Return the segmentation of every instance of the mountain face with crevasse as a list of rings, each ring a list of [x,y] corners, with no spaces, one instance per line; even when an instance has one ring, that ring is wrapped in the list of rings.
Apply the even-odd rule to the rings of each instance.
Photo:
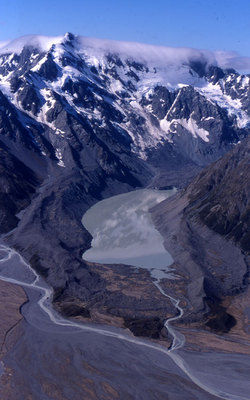
[[[81,217],[88,208],[100,199],[141,187],[154,187],[161,188],[172,186],[183,187],[205,166],[215,161],[248,135],[250,114],[249,75],[241,75],[232,69],[222,70],[211,55],[203,51],[184,49],[173,49],[136,44],[88,39],[67,33],[64,37],[51,38],[36,36],[27,36],[11,42],[0,48],[0,171],[1,233],[5,233],[18,226],[8,237],[9,243],[17,248],[39,272],[43,274],[55,290],[55,298],[76,298],[84,302],[104,300],[110,295],[99,275],[81,260],[81,255],[90,245],[91,237],[81,224]],[[121,298],[113,301],[124,303],[127,299]]]

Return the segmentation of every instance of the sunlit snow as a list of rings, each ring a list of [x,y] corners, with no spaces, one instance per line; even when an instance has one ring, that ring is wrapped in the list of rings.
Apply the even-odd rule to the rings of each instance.
[[[179,119],[173,119],[170,121],[164,119],[160,121],[160,125],[163,130],[167,133],[172,132],[170,133],[174,133],[178,124],[182,126],[184,128],[191,133],[194,138],[200,137],[203,141],[208,142],[209,142],[209,132],[206,130],[202,128],[198,127],[198,126],[195,120],[191,117],[188,119],[183,119],[185,118]]]
[[[232,99],[230,96],[223,93],[220,86],[217,84],[215,85],[210,83],[205,86],[201,88],[196,89],[203,95],[208,99],[215,104],[217,104],[221,107],[227,109],[229,115],[235,115],[237,120],[237,125],[242,128],[248,125],[250,119],[246,113],[242,109],[242,102],[238,99]],[[248,79],[243,82],[249,82],[249,77],[245,77]]]
[[[143,97],[148,98],[157,85],[161,85],[172,91],[191,85],[210,101],[226,109],[230,115],[235,115],[238,126],[242,128],[249,124],[249,119],[246,113],[242,109],[241,101],[230,97],[222,92],[220,85],[209,84],[205,78],[200,78],[198,74],[194,72],[190,73],[190,61],[200,61],[205,64],[221,65],[229,60],[232,66],[233,53],[214,52],[189,48],[178,48],[148,45],[140,43],[124,42],[90,38],[72,35],[73,41],[69,46],[70,35],[66,34],[65,36],[51,37],[35,35],[28,35],[6,43],[0,42],[0,55],[6,54],[1,59],[1,65],[11,66],[10,71],[6,76],[0,74],[0,89],[18,109],[51,129],[57,136],[64,137],[64,131],[53,122],[47,122],[47,111],[54,107],[56,101],[53,92],[57,93],[65,99],[64,107],[73,110],[77,114],[82,115],[90,120],[95,119],[101,128],[106,128],[100,110],[96,106],[94,110],[75,103],[76,94],[61,90],[67,79],[92,83],[102,89],[102,85],[91,71],[91,67],[96,66],[101,76],[106,74],[106,70],[109,66],[108,55],[117,56],[123,64],[115,63],[116,76],[110,76],[106,83],[108,91],[113,99],[93,93],[98,100],[112,103],[112,106],[122,113],[124,118],[117,127],[125,131],[131,138],[131,151],[146,159],[148,149],[156,147],[161,143],[172,140],[170,133],[174,133],[177,123],[190,132],[194,138],[200,137],[205,142],[209,142],[209,133],[198,125],[192,116],[188,119],[168,120],[168,116],[173,111],[181,91],[179,93],[164,119],[160,121],[160,126],[153,125],[151,117],[152,105],[142,106],[141,101]],[[59,72],[57,79],[51,81],[41,78],[37,73],[47,58],[46,54],[35,66],[35,60],[38,56],[35,51],[31,56],[32,66],[32,79],[36,79],[36,84],[44,101],[38,115],[23,109],[16,93],[12,93],[10,89],[10,83],[12,76],[15,72],[15,60],[14,53],[19,54],[26,45],[45,52],[50,50]],[[70,57],[82,59],[89,67],[80,71],[73,66],[63,65],[62,58],[65,54]],[[136,72],[138,79],[133,81],[135,90],[129,91],[129,85],[131,78],[128,73],[131,69],[127,60],[143,64]],[[135,114],[144,121],[144,134],[131,121],[130,114]],[[243,90],[249,83],[249,77],[243,76],[238,78],[240,86]],[[125,92],[128,97],[126,110],[122,106],[120,93]],[[18,94],[24,89],[20,86]],[[59,146],[55,143],[55,149]]]

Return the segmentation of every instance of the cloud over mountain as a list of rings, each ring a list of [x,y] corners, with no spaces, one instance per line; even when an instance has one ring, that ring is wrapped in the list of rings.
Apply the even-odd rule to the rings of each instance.
[[[250,73],[250,57],[240,55],[236,52],[232,51],[214,51],[190,48],[188,47],[174,47],[158,46],[134,42],[119,41],[93,38],[81,36],[74,36],[75,40],[75,45],[81,53],[86,49],[94,54],[103,55],[110,53],[115,53],[136,59],[144,62],[157,64],[159,66],[169,64],[183,64],[193,61],[200,61],[209,65],[213,64],[223,68],[233,68],[241,72]],[[26,35],[14,40],[8,41],[0,42],[0,54],[12,52],[19,54],[22,50],[24,46],[32,46],[47,52],[52,45],[64,41],[66,37],[71,35],[67,33],[65,36],[60,36],[54,37],[35,35]]]

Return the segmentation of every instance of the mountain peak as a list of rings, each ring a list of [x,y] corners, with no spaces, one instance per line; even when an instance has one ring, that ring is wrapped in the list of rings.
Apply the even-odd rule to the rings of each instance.
[[[244,65],[244,71],[246,71],[246,67],[250,62],[249,57],[241,57],[235,53],[216,52],[207,50],[203,50],[185,47],[176,47],[153,45],[134,42],[118,41],[107,39],[100,39],[76,35],[68,31],[64,36],[54,36],[26,35],[16,39],[5,42],[0,42],[0,54],[7,54],[11,53],[20,54],[24,47],[32,47],[44,51],[48,51],[54,43],[54,45],[62,43],[73,44],[79,53],[89,51],[96,55],[106,55],[110,53],[114,53],[126,58],[131,58],[143,62],[157,66],[161,66],[175,64],[185,64],[196,63],[208,66],[210,65],[219,66],[223,68],[234,67],[240,70],[240,64]]]
[[[73,42],[76,38],[77,36],[70,32],[67,32],[64,36],[64,40],[67,42]]]

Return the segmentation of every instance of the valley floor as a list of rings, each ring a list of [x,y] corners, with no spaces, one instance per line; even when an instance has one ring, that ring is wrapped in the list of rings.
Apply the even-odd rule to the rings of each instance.
[[[36,308],[32,311],[33,303],[40,299],[29,291],[30,301],[21,309],[25,318],[20,321],[13,330],[6,335],[6,350],[3,358],[4,366],[4,372],[1,377],[1,386],[0,393],[3,400],[20,400],[24,398],[35,400],[45,399],[62,400],[87,398],[91,400],[108,399],[143,399],[155,399],[215,399],[219,398],[238,399],[247,399],[249,389],[247,383],[249,372],[249,357],[245,354],[223,352],[217,348],[208,348],[201,342],[199,348],[191,349],[189,338],[192,333],[189,328],[180,330],[187,335],[187,345],[182,349],[177,351],[176,355],[181,361],[181,368],[176,365],[176,361],[167,355],[167,349],[162,351],[156,344],[149,346],[150,342],[137,339],[133,342],[123,340],[124,335],[132,339],[128,332],[103,327],[113,333],[119,334],[121,338],[106,336],[97,332],[73,330],[63,327],[59,330],[50,324],[46,324],[43,315],[40,326]],[[11,293],[16,290],[23,292],[16,286],[2,281],[1,285]],[[11,310],[6,297],[5,309],[1,308],[1,318]],[[17,316],[19,304],[26,299],[21,297],[15,305]],[[208,392],[215,390],[222,395],[214,396]],[[203,332],[193,332],[195,340]],[[183,372],[183,367],[188,369],[191,378]],[[234,393],[225,398],[224,391]],[[204,384],[205,391],[199,387],[200,383]],[[223,340],[227,341],[227,334]],[[196,379],[199,385],[195,384]]]
[[[4,295],[4,300],[0,309],[0,317],[6,323],[2,325],[2,355],[1,386],[0,393],[3,400],[21,400],[25,399],[38,400],[104,399],[173,400],[191,399],[203,400],[216,399],[247,400],[250,389],[248,381],[250,370],[247,335],[248,331],[246,320],[248,310],[244,295],[235,296],[228,306],[233,314],[241,315],[240,322],[228,334],[216,335],[198,324],[179,324],[173,304],[165,318],[174,317],[177,330],[172,331],[171,326],[166,324],[168,330],[175,339],[184,335],[186,342],[180,339],[180,346],[172,345],[173,350],[169,352],[170,338],[162,337],[162,341],[137,338],[127,329],[121,329],[118,321],[99,320],[99,325],[88,319],[83,323],[73,319],[66,319],[55,312],[51,304],[53,292],[43,280],[30,267],[19,254],[2,244],[1,249],[0,271],[1,289]],[[130,275],[132,267],[122,266],[124,270],[124,277],[120,283],[116,276],[110,283],[114,291],[129,291],[131,286],[136,291],[136,277],[143,277],[141,270],[136,270]],[[150,290],[151,296],[161,301],[161,295],[165,302],[171,304],[168,294],[173,295],[174,280],[164,278],[162,287],[157,287],[151,279],[151,283],[156,292]],[[148,274],[147,270],[141,288],[141,295],[147,298]],[[95,264],[96,269],[103,268],[104,273],[115,274],[111,267]],[[12,283],[23,285],[26,295],[21,288]],[[180,310],[185,306],[182,299]],[[141,232],[145,234],[144,224]],[[182,294],[177,291],[175,297]]]

